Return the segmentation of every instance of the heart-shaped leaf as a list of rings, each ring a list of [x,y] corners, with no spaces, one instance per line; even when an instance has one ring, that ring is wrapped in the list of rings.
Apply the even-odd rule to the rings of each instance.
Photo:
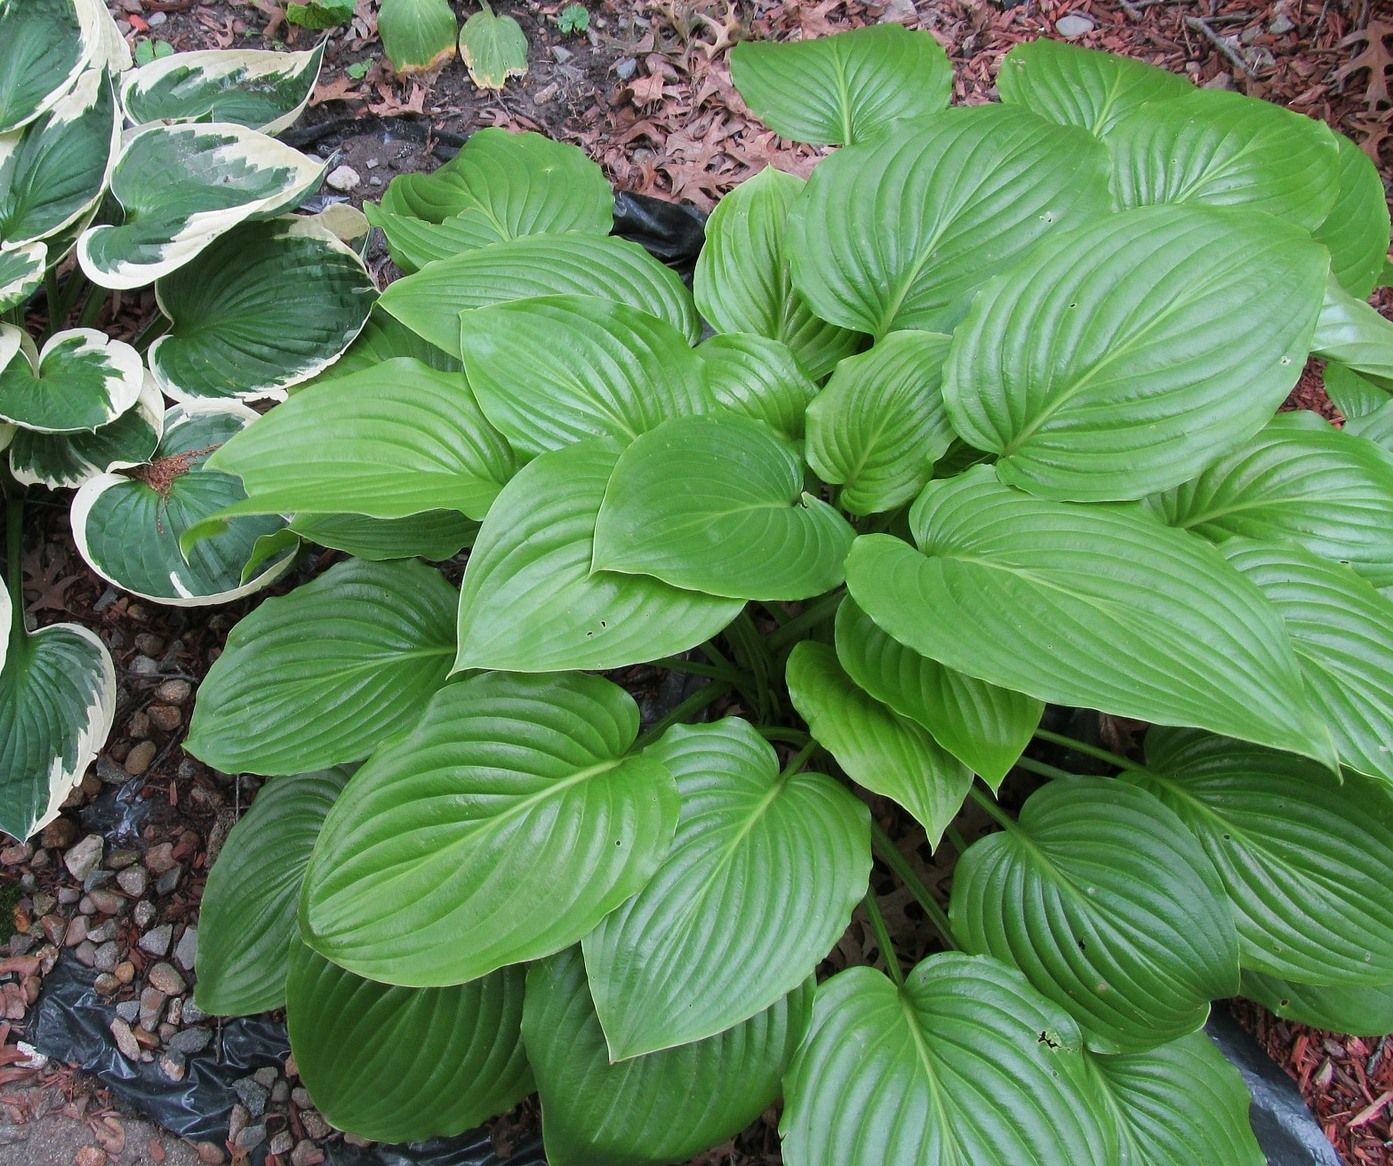
[[[7,0],[0,4],[0,84],[0,133],[12,133],[41,115],[67,94],[97,51],[99,28],[94,15],[86,5],[69,0]]]
[[[48,249],[45,243],[38,242],[0,251],[0,312],[7,312],[24,304],[42,283],[47,264]]]
[[[1362,1036],[1383,1036],[1393,1031],[1393,986],[1338,986],[1301,984],[1262,973],[1245,971],[1242,978],[1242,995],[1259,1003],[1278,1017],[1334,1032]]]
[[[800,441],[804,435],[806,407],[819,391],[785,343],[753,333],[725,333],[711,337],[696,350],[702,361],[707,393],[715,403],[726,409],[764,423],[789,440]]]
[[[1366,299],[1375,288],[1389,249],[1390,237],[1390,215],[1381,177],[1371,158],[1350,139],[1338,133],[1339,189],[1335,202],[1326,218],[1313,232],[1313,237],[1330,251],[1332,273],[1347,292],[1357,299]]]
[[[459,50],[473,83],[481,89],[502,90],[510,77],[521,77],[527,73],[527,40],[518,22],[509,16],[498,16],[486,3],[482,10],[473,14],[465,23],[460,33]]]
[[[130,346],[94,329],[80,328],[56,333],[47,341],[33,364],[26,354],[15,355],[0,373],[0,419],[43,433],[92,433],[110,424],[136,403],[146,378],[140,355]]]
[[[289,527],[305,540],[372,561],[384,561],[419,557],[435,563],[447,560],[472,543],[478,531],[478,524],[455,511],[433,510],[397,519],[375,519],[353,514],[317,514],[292,516]]]
[[[459,26],[447,0],[383,0],[378,15],[378,30],[384,51],[397,74],[410,75],[434,72],[450,62],[456,54]]]

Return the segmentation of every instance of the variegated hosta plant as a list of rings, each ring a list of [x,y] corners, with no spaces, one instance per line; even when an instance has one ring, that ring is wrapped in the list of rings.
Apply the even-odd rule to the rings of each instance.
[[[0,0],[0,440],[0,481],[9,509],[6,573],[10,584],[0,614],[0,830],[23,839],[50,821],[109,733],[116,701],[110,654],[94,635],[74,623],[28,630],[21,600],[22,497],[27,487],[78,488],[71,522],[79,549],[99,575],[127,590],[162,603],[205,604],[252,592],[289,566],[297,540],[275,517],[243,519],[184,559],[177,542],[185,528],[242,497],[236,479],[202,468],[212,450],[257,417],[245,402],[276,397],[336,359],[361,330],[377,292],[360,259],[325,219],[287,215],[319,182],[324,167],[267,136],[288,126],[306,105],[323,53],[225,52],[174,54],[136,70],[103,0]],[[117,339],[96,328],[108,289],[133,289],[153,283],[159,315],[138,338]],[[47,325],[43,336],[30,336],[26,321]]]
[[[1379,177],[1361,152],[1319,123],[1129,61],[1044,41],[1016,47],[1001,66],[999,104],[949,109],[950,65],[932,37],[888,26],[793,45],[741,44],[732,71],[748,105],[785,138],[837,146],[806,182],[770,168],[725,198],[710,219],[692,291],[638,247],[610,235],[610,193],[598,169],[573,148],[485,129],[437,174],[396,179],[371,214],[404,271],[342,362],[221,447],[207,465],[240,481],[246,497],[185,535],[187,549],[227,522],[268,515],[349,558],[242,620],[201,688],[187,746],[210,765],[272,777],[210,874],[200,936],[198,1002],[215,1013],[285,1007],[300,1074],[328,1119],[363,1136],[396,1140],[459,1131],[538,1089],[549,1160],[558,1166],[680,1162],[730,1136],[782,1095],[784,1159],[795,1166],[1179,1166],[1260,1164],[1242,1083],[1201,1030],[1212,1000],[1245,992],[1288,1014],[1363,1033],[1393,1028],[1393,328],[1364,301],[1384,273],[1390,222]],[[878,861],[938,926],[943,948],[904,972],[868,881]],[[1115,755],[1040,727],[1046,703],[1150,722],[1143,755]],[[885,829],[893,802],[958,857],[946,912]],[[639,663],[708,681],[653,724],[622,685]],[[1314,352],[1348,425],[1279,410]],[[824,965],[861,902],[885,967]],[[1078,776],[1040,760],[1033,738],[1099,756],[1112,776]],[[954,821],[967,801],[1001,828],[968,845]],[[1011,770],[1028,771],[1034,790],[1013,813],[994,796]],[[431,565],[469,547],[461,586]]]

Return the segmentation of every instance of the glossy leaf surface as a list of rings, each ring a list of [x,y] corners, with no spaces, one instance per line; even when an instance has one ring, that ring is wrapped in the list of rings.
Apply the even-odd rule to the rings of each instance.
[[[1339,155],[1339,189],[1335,202],[1325,220],[1313,232],[1315,239],[1330,250],[1332,272],[1344,289],[1357,299],[1366,299],[1376,286],[1389,249],[1390,235],[1389,207],[1379,172],[1367,154],[1345,135],[1337,135]]]
[[[1367,1036],[1383,1036],[1393,1031],[1393,986],[1331,986],[1297,983],[1262,973],[1245,971],[1242,978],[1242,995],[1259,1003],[1278,1017],[1338,1033]]]
[[[109,424],[134,405],[144,384],[144,368],[139,354],[131,346],[94,329],[80,328],[57,332],[45,344],[32,365],[27,353],[16,354],[0,372],[0,419],[43,433],[91,433]]]
[[[91,21],[84,20],[82,9],[71,0],[5,0],[0,5],[0,105],[0,134],[17,130],[53,106],[72,85],[95,51],[95,31]]]
[[[799,364],[791,349],[783,342],[752,333],[723,333],[709,338],[696,350],[701,359],[707,394],[714,403],[728,410],[765,423],[785,438],[796,441],[804,436],[806,407],[818,392],[818,388]]]

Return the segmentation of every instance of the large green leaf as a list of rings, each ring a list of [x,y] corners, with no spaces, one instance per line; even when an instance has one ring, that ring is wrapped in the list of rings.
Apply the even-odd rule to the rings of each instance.
[[[1373,443],[1393,455],[1393,401],[1386,397],[1374,411],[1347,421],[1342,430],[1351,435]]]
[[[945,828],[958,813],[974,778],[971,771],[942,747],[925,728],[867,694],[843,671],[831,646],[806,641],[796,646],[786,665],[790,699],[818,742],[828,750],[849,776],[859,784],[902,805],[924,826],[930,847],[936,849]]]
[[[945,411],[942,389],[942,369],[950,341],[948,336],[915,331],[888,335],[865,354],[845,359],[807,410],[807,461],[824,481],[842,486],[837,498],[841,508],[859,515],[891,510],[911,501],[930,480],[933,463],[946,451],[954,436]]]
[[[520,1032],[526,977],[522,967],[507,968],[468,984],[428,989],[396,987],[363,979],[333,964],[301,943],[294,944],[287,983],[286,1021],[298,1072],[317,1109],[336,1127],[369,1139],[401,1142],[459,1133],[511,1108],[534,1088]]]
[[[1102,137],[1128,112],[1148,102],[1186,94],[1192,87],[1185,78],[1139,61],[1044,38],[1015,44],[1003,59],[996,79],[1002,102],[1021,106],[1060,124],[1078,126]]]
[[[1311,345],[1314,354],[1335,361],[1373,380],[1383,388],[1393,391],[1393,323],[1368,304],[1345,291],[1332,277],[1326,287],[1326,296]]]
[[[289,527],[305,540],[362,558],[377,561],[419,557],[434,562],[447,560],[472,543],[479,525],[456,511],[433,510],[396,519],[376,519],[354,514],[325,513],[292,516]]]
[[[327,820],[307,873],[299,912],[305,941],[342,966],[361,974],[421,988],[465,982],[512,963],[539,958],[567,948],[649,881],[671,844],[680,810],[672,776],[655,757],[628,754],[638,731],[638,706],[621,688],[585,673],[540,678],[486,672],[437,692],[410,735],[390,742],[359,771]]]
[[[761,423],[733,415],[678,417],[637,438],[619,458],[595,529],[594,568],[655,576],[674,586],[734,598],[794,601],[824,593],[842,582],[842,563],[854,533],[834,508],[804,492],[802,463],[792,448]]]
[[[260,789],[250,809],[230,831],[208,878],[200,906],[195,999],[201,1010],[218,1015],[248,1015],[285,1006],[287,968],[293,942],[298,944],[296,908],[304,871],[323,820],[348,779],[346,770],[329,770],[278,778]]]
[[[712,403],[705,389],[700,361],[680,332],[649,312],[595,297],[571,295],[527,299],[478,309],[468,316],[461,340],[465,372],[483,411],[521,454],[532,455],[558,449],[592,437],[612,438],[624,445],[668,419],[710,411]]]
[[[1292,412],[1274,417],[1252,442],[1215,462],[1190,482],[1149,500],[1149,505],[1166,523],[1219,542],[1235,536],[1297,544],[1324,558],[1346,563],[1378,588],[1393,583],[1393,456],[1372,443],[1334,428],[1312,412]]]
[[[1382,180],[1371,158],[1348,137],[1340,133],[1336,136],[1339,152],[1339,191],[1335,202],[1326,218],[1313,232],[1315,239],[1330,250],[1332,272],[1344,289],[1357,299],[1365,299],[1375,288],[1389,249],[1390,235],[1390,214]]]
[[[958,671],[1040,699],[1161,723],[1194,724],[1334,762],[1333,748],[1323,722],[1306,702],[1296,656],[1274,608],[1213,549],[1184,532],[1169,530],[1136,506],[1089,506],[1036,499],[997,483],[988,467],[978,467],[950,481],[930,483],[910,513],[918,552],[890,535],[861,536],[853,546],[846,565],[849,590],[860,607],[893,639]]]
[[[781,1123],[785,1161],[791,1166],[885,1166],[890,1163],[950,1166],[1116,1166],[1117,1131],[1098,1088],[1087,1074],[1080,1031],[1066,1014],[1037,994],[1016,971],[988,958],[945,953],[920,962],[899,990],[883,974],[866,967],[852,967],[818,986],[812,1026],[785,1079],[786,1106]]]
[[[1261,1004],[1278,1017],[1339,1033],[1366,1036],[1380,1036],[1393,1032],[1393,986],[1334,986],[1297,983],[1261,973],[1245,971],[1242,978],[1242,995]]]
[[[1072,232],[1053,235],[1012,271],[989,284],[956,331],[944,371],[943,393],[953,427],[971,445],[999,454],[998,473],[1003,481],[1044,496],[1081,501],[1133,499],[1176,485],[1256,433],[1294,387],[1310,346],[1327,276],[1327,254],[1301,231],[1263,218],[1211,208],[1166,206],[1112,215]]]
[[[417,562],[375,563],[348,560],[286,596],[268,600],[232,628],[225,649],[202,684],[185,747],[205,762],[225,771],[292,774],[366,758],[385,737],[413,725],[426,701],[444,682],[454,650],[454,591],[436,571]]]
[[[778,1097],[782,1075],[806,1028],[813,998],[812,979],[762,1013],[725,1032],[699,1042],[612,1064],[590,996],[580,952],[573,948],[534,965],[528,972],[522,1031],[541,1097],[543,1136],[550,1166],[653,1166],[683,1162],[740,1131]]]
[[[410,357],[441,372],[457,372],[462,370],[462,364],[457,355],[453,356],[431,344],[376,305],[361,332],[345,352],[329,369],[310,381],[292,387],[292,392],[298,392],[321,379],[372,368],[386,361],[400,357]]]
[[[848,595],[839,607],[834,625],[837,658],[854,683],[879,702],[924,727],[932,737],[995,790],[1018,759],[1039,724],[1044,702],[953,670],[889,637]]]
[[[1103,1093],[1120,1135],[1120,1154],[1116,1166],[1196,1166],[1201,1163],[1228,1166],[1265,1166],[1268,1160],[1256,1141],[1248,1116],[1251,1095],[1238,1069],[1225,1058],[1206,1034],[1195,1033],[1148,1052],[1088,1058],[1095,1082]]]
[[[110,653],[94,633],[77,624],[53,624],[30,635],[22,633],[23,612],[10,612],[7,600],[3,628],[8,634],[8,648],[0,672],[0,830],[22,841],[58,817],[61,806],[105,744],[114,720],[117,693],[115,672]]]
[[[1090,1048],[1104,1053],[1143,1052],[1200,1029],[1208,1015],[1210,999],[1236,994],[1239,974],[1238,934],[1224,890],[1204,850],[1179,817],[1145,791],[1108,779],[1082,777],[1045,786],[1027,800],[1016,825],[978,840],[960,857],[952,883],[951,915],[954,933],[966,951],[992,955],[1021,969],[1033,986],[1075,1017]]]
[[[96,329],[80,328],[54,333],[32,362],[27,353],[16,354],[0,372],[0,419],[43,433],[93,433],[114,421],[136,403],[144,383],[144,368],[138,351]]]
[[[1393,895],[1386,872],[1393,867],[1393,802],[1386,788],[1349,770],[1341,780],[1305,759],[1189,729],[1153,728],[1146,738],[1147,769],[1124,773],[1125,779],[1150,791],[1175,810],[1200,840],[1218,871],[1236,911],[1244,968],[1298,980],[1347,985],[1393,984]]]
[[[327,165],[313,160],[259,132],[229,123],[145,127],[126,139],[111,175],[110,191],[125,212],[122,224],[88,227],[78,242],[78,258],[86,275],[101,287],[128,289],[148,284],[182,266],[224,233],[243,221],[270,218],[297,204],[320,183]]]
[[[1051,123],[1024,110],[998,105],[952,108],[936,116],[905,123],[898,131],[838,152],[819,165],[789,217],[786,241],[794,285],[818,316],[840,326],[880,337],[899,328],[950,332],[983,282],[1010,267],[1046,234],[1100,218],[1109,210],[1105,149],[1083,129]],[[865,221],[878,223],[876,245],[869,246],[846,224]]]
[[[0,5],[0,134],[15,131],[51,108],[69,91],[83,69],[92,62],[97,42],[97,27],[86,5],[68,0],[1,0]]]
[[[1327,396],[1348,421],[1376,412],[1393,399],[1393,382],[1386,388],[1335,361],[1327,360],[1323,372],[1323,381]]]
[[[705,225],[705,242],[698,257],[693,278],[694,297],[702,315],[718,333],[752,333],[784,342],[812,378],[820,378],[831,372],[840,359],[858,350],[863,338],[817,318],[792,285],[784,240],[789,211],[804,188],[803,180],[769,166],[722,198]]]
[[[708,395],[717,404],[736,413],[764,422],[784,437],[794,441],[801,440],[804,434],[806,408],[819,390],[800,365],[788,345],[755,333],[725,333],[713,336],[698,347]]]
[[[692,299],[679,277],[636,244],[618,238],[581,235],[536,235],[499,242],[429,264],[424,270],[390,284],[379,301],[382,308],[436,347],[458,357],[461,351],[461,312],[530,297],[558,295],[590,295],[625,304],[666,321],[694,343],[701,333]],[[473,329],[467,319],[463,327]]]
[[[249,400],[284,397],[286,388],[311,377],[335,360],[363,328],[378,291],[358,255],[313,219],[289,217],[263,223],[247,223],[227,232],[190,262],[155,283],[156,302],[172,324],[150,347],[147,359],[164,392],[173,399],[230,398]]]
[[[458,23],[447,0],[383,0],[378,13],[378,30],[384,50],[394,70],[400,74],[426,74],[436,71],[453,60],[457,50]]]
[[[620,448],[608,442],[588,441],[537,457],[502,491],[479,532],[463,580],[459,608],[459,647],[454,669],[488,668],[529,672],[616,668],[683,652],[713,637],[741,612],[743,602],[676,588],[652,577],[592,569],[595,525]]]
[[[644,753],[674,775],[682,812],[672,845],[650,882],[582,939],[591,994],[613,1062],[710,1038],[770,1008],[810,976],[847,927],[852,911],[865,894],[871,866],[869,816],[864,805],[830,777],[815,773],[782,774],[773,748],[745,721],[730,717],[711,726],[675,726]]]
[[[952,68],[942,46],[929,31],[911,31],[897,24],[887,23],[793,43],[746,41],[737,45],[731,57],[731,80],[754,115],[785,138],[800,142],[841,145],[862,141],[878,133],[896,119],[938,111],[948,104],[952,88]]]

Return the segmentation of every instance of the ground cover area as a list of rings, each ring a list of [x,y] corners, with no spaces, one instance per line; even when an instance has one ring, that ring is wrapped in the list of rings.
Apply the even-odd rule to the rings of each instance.
[[[1393,179],[1393,6],[1371,0],[1197,0],[1005,0],[773,3],[768,0],[678,0],[590,3],[587,31],[563,33],[556,20],[562,3],[494,5],[521,23],[530,41],[530,70],[500,93],[480,93],[457,61],[431,79],[397,79],[382,63],[371,0],[359,0],[353,23],[329,33],[325,67],[311,109],[288,140],[333,161],[328,200],[374,199],[396,173],[433,168],[478,127],[537,130],[584,147],[619,188],[710,208],[725,191],[768,164],[805,174],[817,152],[787,143],[752,121],[729,81],[728,51],[740,38],[806,38],[882,20],[930,30],[946,47],[957,71],[958,101],[987,101],[1001,55],[1017,41],[1048,35],[1126,54],[1192,77],[1198,85],[1238,89],[1326,121],[1352,137]],[[35,1002],[56,965],[91,969],[97,998],[116,1004],[119,1019],[109,1028],[121,1058],[178,1088],[222,1030],[191,1003],[200,893],[223,839],[255,794],[259,779],[213,772],[180,749],[196,690],[230,628],[257,600],[211,609],[168,609],[116,593],[89,572],[73,550],[65,500],[38,495],[24,562],[26,612],[44,621],[73,620],[100,634],[116,661],[121,694],[112,739],[57,819],[29,844],[0,838],[0,1157],[14,1163],[267,1162],[311,1166],[344,1149],[316,1112],[284,1058],[238,1076],[230,1127],[195,1134],[196,1148],[131,1118],[92,1077],[30,1056]],[[1393,1161],[1393,1042],[1313,1031],[1240,1003],[1235,1013],[1298,1082],[1326,1134],[1346,1161],[1366,1166]],[[290,25],[272,0],[111,0],[135,48],[307,47],[320,35]],[[771,1112],[732,1143],[700,1157],[703,1166],[778,1163],[777,1115]],[[932,934],[911,903],[889,891],[881,905],[905,956],[931,949]],[[491,1130],[501,1160],[536,1133],[536,1111],[526,1103]],[[932,887],[945,883],[905,818],[897,840]],[[115,300],[101,324],[134,332],[149,305],[130,295]],[[876,944],[858,917],[833,960],[873,957]],[[330,551],[301,564],[275,591],[288,590],[334,560]],[[1301,406],[1331,410],[1309,374],[1293,396]],[[394,274],[384,253],[375,250],[369,262],[384,281]]]

